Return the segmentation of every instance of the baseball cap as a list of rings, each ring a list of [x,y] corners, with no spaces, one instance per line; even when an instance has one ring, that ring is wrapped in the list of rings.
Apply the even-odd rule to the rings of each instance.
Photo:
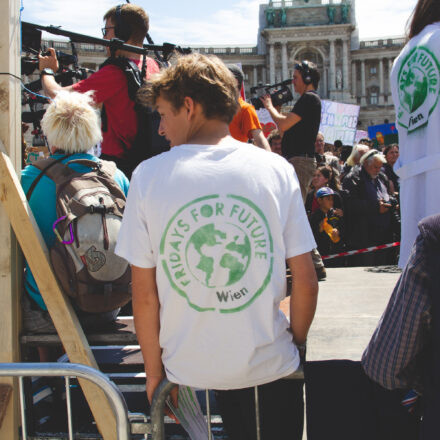
[[[238,65],[234,64],[226,64],[227,67],[231,72],[239,83],[240,85],[243,83],[244,79],[244,74],[242,70]]]
[[[325,196],[334,195],[335,193],[331,188],[327,187],[321,187],[316,193],[316,198],[320,198]]]

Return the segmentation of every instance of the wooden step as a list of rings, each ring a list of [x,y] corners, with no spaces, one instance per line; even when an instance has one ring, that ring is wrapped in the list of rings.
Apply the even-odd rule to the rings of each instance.
[[[135,332],[133,318],[132,316],[123,316],[118,318],[115,322],[107,325],[98,332],[95,330],[85,334],[90,345],[131,345],[138,344],[137,338]],[[57,345],[61,344],[59,336],[56,334],[36,334],[22,333],[20,340],[22,346],[36,346]]]

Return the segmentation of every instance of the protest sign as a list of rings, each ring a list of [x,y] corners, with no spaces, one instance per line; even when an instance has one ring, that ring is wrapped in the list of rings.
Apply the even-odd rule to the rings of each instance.
[[[374,146],[378,148],[394,143],[398,143],[398,136],[396,127],[396,123],[391,123],[387,124],[383,124],[371,126],[368,127],[368,132],[369,138],[373,140]]]
[[[321,123],[319,130],[324,135],[325,143],[334,143],[335,140],[341,140],[344,145],[353,145],[355,140],[359,112],[360,106],[355,105],[340,103],[326,100],[322,100]]]
[[[262,127],[263,132],[266,137],[269,135],[272,130],[277,129],[277,127],[270,114],[268,110],[264,108],[262,108],[256,111],[259,120]]]
[[[358,144],[360,140],[365,138],[369,138],[368,132],[363,130],[357,130],[356,132],[354,144]]]

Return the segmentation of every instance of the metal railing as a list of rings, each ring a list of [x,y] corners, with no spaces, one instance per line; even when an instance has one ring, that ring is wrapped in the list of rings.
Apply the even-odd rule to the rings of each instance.
[[[88,380],[100,387],[107,397],[116,417],[117,435],[118,440],[129,440],[132,434],[152,434],[152,440],[165,440],[165,426],[164,422],[166,401],[171,391],[176,385],[165,379],[160,383],[154,394],[153,400],[150,411],[150,424],[145,414],[129,413],[123,395],[116,385],[111,381],[100,371],[81,364],[59,363],[0,363],[0,377],[19,377],[19,386],[22,433],[22,440],[27,440],[27,433],[25,411],[25,397],[23,377],[42,376],[46,377],[65,376],[66,406],[68,418],[68,440],[74,439],[70,393],[70,378],[80,378]],[[258,388],[255,387],[255,393],[256,428],[257,440],[261,439]],[[206,390],[206,409],[208,433],[208,439],[212,440],[211,423],[211,414],[209,396],[209,390]],[[296,371],[283,379],[287,380],[300,380],[305,379],[302,366]]]
[[[41,363],[0,363],[0,377],[19,377],[20,406],[21,412],[22,436],[23,440],[27,440],[27,433],[25,413],[25,398],[23,377],[42,376],[50,377],[55,376],[64,376],[66,389],[66,402],[68,418],[68,428],[69,440],[74,440],[72,418],[72,410],[70,398],[70,378],[74,377],[88,380],[100,387],[107,397],[109,401],[116,418],[117,434],[119,440],[130,440],[130,432],[128,418],[128,412],[124,397],[114,383],[109,380],[104,374],[97,370],[87,366],[79,364]]]
[[[164,379],[159,385],[155,392],[151,409],[151,417],[153,440],[165,440],[164,413],[166,401],[171,391],[176,385]],[[259,409],[259,403],[258,386],[254,386],[255,409],[256,431],[256,440],[261,440],[261,435],[260,423],[261,419]],[[208,440],[212,440],[211,423],[211,416],[208,390],[206,390],[206,401],[208,433]],[[304,372],[303,367],[301,364],[300,367],[294,372],[288,376],[283,378],[285,380],[304,380]]]

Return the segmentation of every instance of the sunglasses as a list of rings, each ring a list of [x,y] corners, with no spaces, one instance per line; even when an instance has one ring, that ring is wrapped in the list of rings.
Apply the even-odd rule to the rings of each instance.
[[[104,27],[100,30],[102,30],[103,37],[105,37],[107,34],[107,30],[112,29],[116,28],[114,27],[116,26],[113,26],[109,27]]]

